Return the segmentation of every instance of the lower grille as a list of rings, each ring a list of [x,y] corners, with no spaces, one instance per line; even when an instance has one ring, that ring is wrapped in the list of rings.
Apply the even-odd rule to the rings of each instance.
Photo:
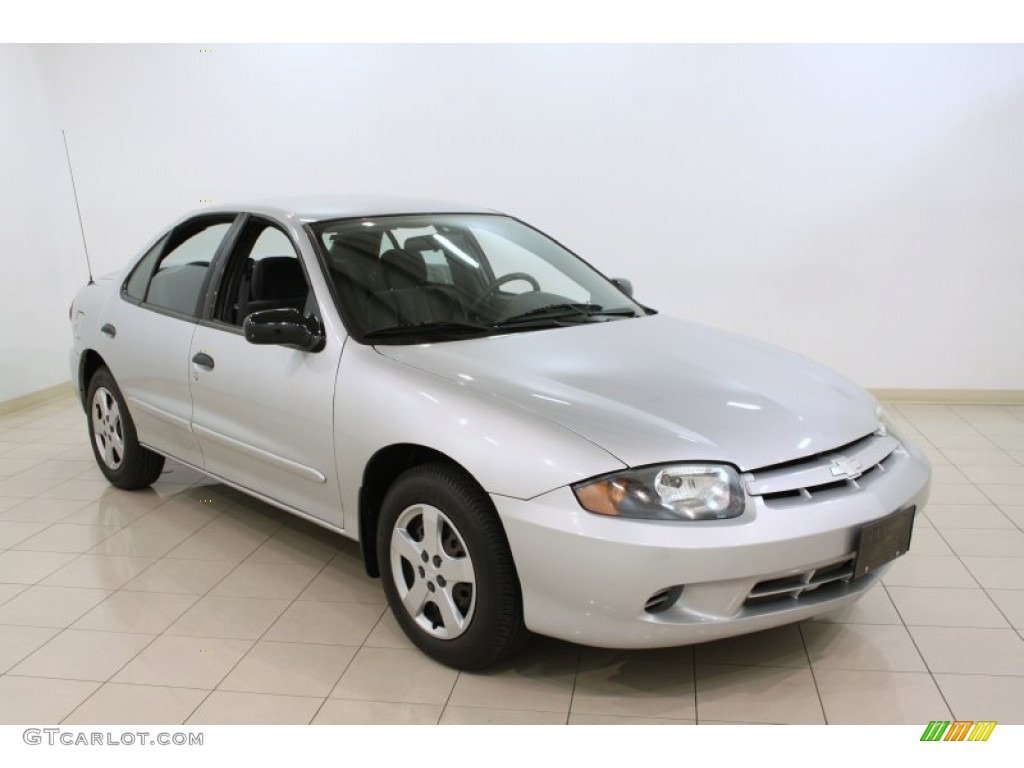
[[[853,579],[854,556],[852,555],[839,561],[797,574],[758,582],[750,591],[745,601],[746,606],[761,606],[774,601],[784,601],[789,602],[798,601],[803,595],[814,592],[816,597],[825,597],[828,591],[839,591]]]
[[[679,598],[683,590],[683,586],[679,585],[658,592],[653,595],[646,601],[644,610],[648,613],[653,614],[660,613],[669,609]]]

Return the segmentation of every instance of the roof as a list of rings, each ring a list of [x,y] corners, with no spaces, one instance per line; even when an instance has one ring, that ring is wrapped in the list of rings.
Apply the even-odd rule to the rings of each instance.
[[[481,206],[440,200],[384,196],[303,196],[266,199],[206,207],[202,212],[231,211],[242,211],[271,214],[280,217],[295,217],[304,223],[342,218],[405,214],[438,213],[495,213],[495,210]]]

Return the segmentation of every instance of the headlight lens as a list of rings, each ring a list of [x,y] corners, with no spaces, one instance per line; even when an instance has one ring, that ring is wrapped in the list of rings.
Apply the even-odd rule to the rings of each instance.
[[[744,511],[745,498],[737,471],[729,465],[709,464],[674,464],[625,471],[575,484],[573,490],[582,507],[595,514],[640,519],[665,520],[713,520],[737,517]]]
[[[890,435],[899,440],[899,435],[894,431],[891,419],[882,406],[878,405],[876,411],[876,416],[879,426],[876,432],[877,435],[884,436]]]

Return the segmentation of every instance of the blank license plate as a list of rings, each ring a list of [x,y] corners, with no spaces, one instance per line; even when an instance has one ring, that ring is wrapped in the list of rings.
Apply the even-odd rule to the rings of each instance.
[[[857,579],[904,554],[909,550],[914,517],[915,507],[910,507],[887,516],[861,528],[854,568],[853,578]]]

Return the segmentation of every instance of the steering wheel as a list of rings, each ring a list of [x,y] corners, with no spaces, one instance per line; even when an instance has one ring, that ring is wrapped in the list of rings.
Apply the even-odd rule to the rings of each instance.
[[[539,292],[541,289],[539,283],[532,275],[522,272],[512,272],[494,280],[475,300],[472,305],[474,310],[488,299],[504,284],[518,280],[522,280],[529,283],[533,292]]]

